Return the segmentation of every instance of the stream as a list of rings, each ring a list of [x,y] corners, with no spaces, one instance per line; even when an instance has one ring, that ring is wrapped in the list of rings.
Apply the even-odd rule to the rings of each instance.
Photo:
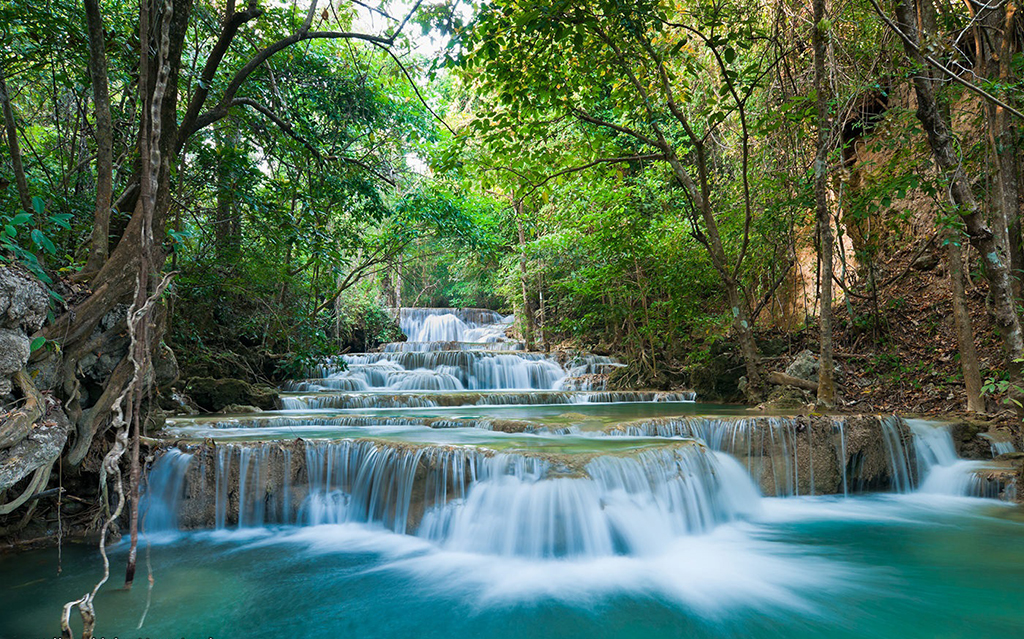
[[[284,410],[242,415],[213,415],[170,419],[163,436],[180,444],[157,451],[147,476],[138,576],[132,592],[118,590],[128,544],[112,547],[113,578],[96,599],[97,636],[140,637],[568,637],[1003,638],[1024,636],[1024,515],[1004,499],[1017,487],[984,479],[991,462],[958,460],[949,424],[889,416],[807,419],[794,415],[761,416],[739,407],[700,404],[692,393],[613,392],[606,389],[607,374],[620,364],[609,358],[582,354],[563,359],[528,351],[504,336],[512,318],[480,309],[400,309],[399,322],[410,341],[388,345],[379,352],[341,356],[285,386]],[[58,636],[61,606],[91,588],[103,568],[96,547],[69,543],[62,547],[0,556],[0,639]]]

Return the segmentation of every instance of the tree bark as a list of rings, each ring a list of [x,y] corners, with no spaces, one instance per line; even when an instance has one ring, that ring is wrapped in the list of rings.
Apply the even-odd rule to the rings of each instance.
[[[984,412],[984,404],[981,397],[981,380],[979,362],[974,339],[973,328],[965,297],[963,256],[960,247],[952,237],[947,237],[947,262],[951,282],[952,306],[959,351],[961,368],[964,379],[967,398],[967,411],[979,413]]]
[[[821,405],[830,408],[836,404],[833,353],[832,283],[833,277],[833,240],[826,189],[829,133],[830,129],[825,80],[825,0],[813,0],[812,42],[814,53],[814,87],[817,99],[817,150],[814,167],[814,189],[817,227],[819,244],[819,327],[820,331],[819,376],[817,387],[817,402]]]
[[[0,70],[0,106],[2,106],[6,135],[18,194],[23,209],[30,214],[34,213],[24,167],[10,95],[2,70]]]
[[[994,103],[985,103],[990,140],[996,160],[997,170],[997,200],[1001,219],[1005,220],[1010,267],[1014,290],[1018,300],[1021,296],[1021,279],[1024,268],[1024,248],[1022,244],[1020,212],[1021,204],[1020,194],[1018,148],[1016,142],[1016,128],[1005,108]],[[1013,82],[1011,63],[1013,53],[1015,3],[1007,2],[1001,6],[985,10],[991,17],[984,21],[991,23],[992,28],[986,31],[986,35],[993,39],[993,49],[990,54],[978,56],[986,66],[986,75],[994,82],[1006,87]]]
[[[987,223],[982,210],[972,191],[955,148],[950,127],[941,115],[931,81],[924,73],[915,73],[913,81],[918,103],[917,116],[926,133],[935,162],[940,172],[948,182],[950,198],[965,226],[971,245],[977,249],[982,257],[992,300],[991,312],[1004,348],[1005,365],[1015,386],[1021,383],[1021,359],[1024,354],[1024,340],[1022,336],[1020,320],[1016,312],[1011,273],[997,237]],[[926,62],[919,50],[917,24],[910,0],[899,0],[897,7],[898,26],[903,35],[906,54],[921,70]]]
[[[519,265],[523,312],[523,334],[526,351],[533,351],[535,347],[536,319],[533,305],[529,295],[527,261],[525,252],[526,246],[525,228],[523,218],[524,210],[522,201],[516,201],[515,206],[520,255]]]
[[[214,224],[216,252],[221,261],[230,263],[237,254],[240,244],[241,222],[240,211],[236,201],[235,186],[236,179],[235,150],[238,143],[238,136],[237,132],[230,134],[218,134],[217,205],[217,214]]]
[[[87,273],[98,272],[108,257],[110,213],[112,202],[113,158],[112,147],[113,141],[111,109],[108,79],[108,66],[105,51],[104,28],[98,0],[84,0],[89,44],[88,67],[91,81],[95,115],[96,161],[96,201],[93,226],[87,262],[83,270]]]

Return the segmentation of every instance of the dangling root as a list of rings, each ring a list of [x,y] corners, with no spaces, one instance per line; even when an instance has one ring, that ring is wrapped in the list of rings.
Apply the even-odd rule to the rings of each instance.
[[[25,491],[17,498],[0,506],[0,515],[5,515],[11,513],[37,494],[40,490],[46,486],[56,459],[54,459],[36,469],[36,470]]]

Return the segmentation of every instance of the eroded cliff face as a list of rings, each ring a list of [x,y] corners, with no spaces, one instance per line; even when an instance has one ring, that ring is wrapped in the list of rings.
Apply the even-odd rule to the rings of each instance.
[[[41,328],[47,317],[49,299],[45,287],[32,277],[16,269],[0,266],[0,517],[18,508],[46,486],[54,463],[58,458],[68,438],[70,427],[67,417],[57,402],[41,392],[26,368],[31,353],[32,333]]]

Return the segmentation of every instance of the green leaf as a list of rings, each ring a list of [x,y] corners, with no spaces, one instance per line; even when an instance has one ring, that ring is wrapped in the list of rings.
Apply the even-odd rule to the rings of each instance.
[[[23,212],[16,215],[12,218],[11,223],[16,226],[20,226],[25,224],[31,221],[32,215],[28,213]]]
[[[32,201],[32,207],[34,211],[38,214],[42,214],[45,208],[45,202],[41,197],[37,196],[33,196]]]
[[[41,249],[51,254],[55,254],[56,250],[53,244],[42,232],[37,229],[33,229],[31,233],[31,237],[34,243]]]
[[[42,336],[38,336],[32,340],[30,347],[30,351],[34,352],[43,346],[46,342],[46,338]]]
[[[6,224],[4,230],[7,235],[12,238],[16,237],[17,231],[14,226],[10,224]]]
[[[736,51],[731,47],[726,47],[723,53],[723,56],[727,64],[733,63],[736,58]]]

